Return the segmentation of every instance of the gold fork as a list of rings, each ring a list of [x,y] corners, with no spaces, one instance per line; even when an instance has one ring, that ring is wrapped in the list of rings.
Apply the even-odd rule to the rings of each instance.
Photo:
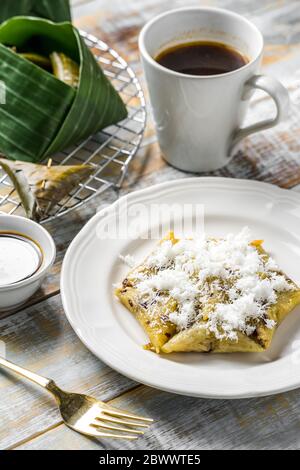
[[[154,420],[146,418],[124,411],[115,408],[90,396],[66,392],[59,388],[54,381],[43,377],[18,366],[0,357],[0,366],[8,369],[32,381],[52,393],[58,405],[63,420],[66,425],[76,431],[82,434],[98,438],[107,438],[128,439],[132,440],[137,439],[137,435],[144,434],[141,428],[147,428]]]

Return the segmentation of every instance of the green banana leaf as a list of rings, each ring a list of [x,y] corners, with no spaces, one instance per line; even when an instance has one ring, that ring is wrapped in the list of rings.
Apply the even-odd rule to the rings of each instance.
[[[6,105],[0,105],[0,151],[10,159],[37,162],[50,155],[82,140],[102,129],[127,117],[127,110],[119,95],[105,76],[92,54],[80,36],[78,30],[69,23],[56,24],[47,20],[27,17],[15,17],[0,25],[0,80],[6,84]],[[17,50],[33,52],[48,56],[54,51],[59,51],[65,54],[80,65],[80,75],[78,89],[67,85],[48,72],[22,57],[5,45],[15,46]]]
[[[35,16],[49,19],[55,22],[71,21],[71,14],[69,0],[0,0],[0,23],[14,16]]]

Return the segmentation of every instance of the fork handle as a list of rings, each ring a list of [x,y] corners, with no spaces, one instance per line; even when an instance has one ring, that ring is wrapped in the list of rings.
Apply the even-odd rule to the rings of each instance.
[[[26,378],[35,383],[48,390],[48,386],[52,381],[47,378],[45,378],[32,372],[14,364],[10,362],[5,359],[0,357],[0,366],[8,369]]]

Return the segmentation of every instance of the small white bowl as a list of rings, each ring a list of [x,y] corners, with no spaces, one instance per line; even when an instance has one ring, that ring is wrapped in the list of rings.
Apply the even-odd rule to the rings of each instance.
[[[21,235],[28,237],[37,243],[41,248],[43,255],[42,263],[38,270],[30,277],[15,283],[3,286],[0,286],[0,312],[12,310],[26,302],[38,289],[41,285],[48,271],[52,266],[55,260],[56,254],[56,248],[53,240],[50,234],[40,225],[26,218],[12,215],[0,215],[0,232],[17,232]]]

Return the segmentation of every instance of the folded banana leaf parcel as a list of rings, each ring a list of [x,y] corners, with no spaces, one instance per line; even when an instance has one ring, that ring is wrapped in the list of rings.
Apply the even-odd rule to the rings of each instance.
[[[127,116],[127,110],[120,96],[106,77],[93,55],[82,39],[77,29],[70,22],[55,24],[48,20],[31,17],[15,17],[0,25],[0,83],[5,86],[5,104],[0,104],[0,150],[8,159],[37,162],[82,140],[108,126],[116,123]]]
[[[71,21],[71,13],[69,0],[0,0],[0,23],[14,16],[35,16],[49,19],[56,22],[67,21]]]

